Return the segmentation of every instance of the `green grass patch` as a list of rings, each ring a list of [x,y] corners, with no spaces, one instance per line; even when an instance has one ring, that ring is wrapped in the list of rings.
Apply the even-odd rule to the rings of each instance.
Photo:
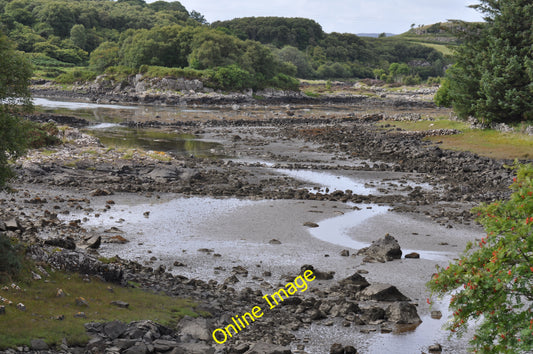
[[[529,159],[533,158],[533,137],[522,133],[503,133],[493,130],[489,130],[471,129],[467,123],[446,119],[438,119],[434,121],[424,120],[413,122],[386,122],[393,126],[412,131],[422,131],[436,129],[453,129],[460,130],[463,134],[445,136],[429,137],[428,140],[435,142],[439,142],[442,148],[457,151],[470,151],[482,156],[498,159]]]
[[[179,319],[186,315],[198,317],[193,308],[197,305],[190,301],[152,293],[140,289],[126,288],[115,286],[110,290],[110,284],[92,277],[90,284],[86,282],[77,274],[68,274],[61,272],[53,272],[47,280],[31,281],[25,281],[18,284],[23,290],[17,291],[9,287],[9,290],[0,290],[0,296],[12,301],[13,305],[6,306],[6,315],[1,315],[0,326],[0,349],[29,344],[32,339],[42,338],[51,346],[59,345],[64,337],[70,345],[84,345],[88,340],[84,327],[84,323],[91,322],[105,322],[115,320],[127,322],[149,319],[170,327],[175,325]],[[118,300],[128,302],[130,307],[126,309],[113,306],[110,302]],[[74,300],[78,297],[83,297],[89,303],[87,307],[78,306]],[[23,303],[26,307],[26,311],[20,311],[14,306],[18,303]],[[79,312],[84,312],[88,318],[75,318],[74,315]],[[58,289],[62,289],[67,296],[61,297],[56,296]],[[57,320],[58,316],[64,316],[64,320]]]

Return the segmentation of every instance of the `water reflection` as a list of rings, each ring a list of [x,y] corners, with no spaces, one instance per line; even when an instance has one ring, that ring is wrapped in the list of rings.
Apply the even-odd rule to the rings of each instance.
[[[224,157],[221,143],[198,140],[197,136],[190,134],[183,134],[152,129],[139,129],[129,128],[113,124],[106,123],[91,127],[88,131],[92,135],[98,137],[103,144],[107,146],[114,146],[126,148],[139,148],[147,150],[162,151],[184,156],[192,155],[198,157]]]

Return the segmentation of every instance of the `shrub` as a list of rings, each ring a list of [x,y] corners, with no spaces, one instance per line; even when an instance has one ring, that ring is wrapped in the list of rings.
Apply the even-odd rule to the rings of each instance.
[[[465,332],[469,325],[475,323],[475,335],[471,343],[476,350],[486,353],[513,353],[530,352],[533,345],[533,321],[531,312],[533,296],[531,285],[533,280],[533,165],[514,166],[519,170],[511,187],[513,192],[508,200],[485,204],[473,210],[478,216],[478,220],[485,228],[487,235],[474,245],[470,242],[458,261],[451,263],[446,269],[440,268],[428,285],[435,294],[442,295],[447,294],[451,295],[450,308],[453,312],[453,317],[448,325],[448,329],[459,335]]]
[[[76,69],[60,75],[54,80],[58,83],[65,84],[69,84],[77,82],[91,81],[96,78],[96,73],[92,71],[86,70]]]
[[[17,247],[13,246],[11,241],[8,237],[1,233],[0,234],[0,254],[2,255],[0,258],[0,283],[7,281],[18,274],[21,269],[21,256]]]
[[[58,129],[55,123],[38,123],[30,121],[24,121],[26,132],[27,146],[31,148],[39,148],[53,145],[57,145],[61,143],[60,139],[57,137]]]
[[[450,80],[445,78],[440,81],[442,82],[440,87],[436,93],[434,97],[434,101],[438,107],[451,107],[452,105],[452,98],[450,95]]]

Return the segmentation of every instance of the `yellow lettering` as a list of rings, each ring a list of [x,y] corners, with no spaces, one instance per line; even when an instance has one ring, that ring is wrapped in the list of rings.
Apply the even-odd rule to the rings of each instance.
[[[304,277],[307,281],[311,282],[311,281],[315,280],[316,276],[314,276],[312,271],[308,269],[304,273]],[[310,277],[313,275],[312,280]]]
[[[227,340],[227,336],[225,331],[221,329],[217,329],[213,331],[212,336],[214,340],[216,343],[221,344],[225,343]],[[217,339],[216,334],[217,331],[220,331],[224,336],[224,340],[220,341]]]
[[[281,294],[282,291],[284,293],[286,298],[290,297],[284,289],[279,289],[278,292],[274,293],[271,295],[272,299],[276,302],[276,305],[279,304],[275,297],[277,295],[280,300],[280,302],[283,302],[284,300],[282,295]]]
[[[259,318],[263,316],[263,313],[260,307],[258,306],[254,306],[256,307],[252,308],[252,313],[255,318]],[[261,312],[259,315],[258,312]]]
[[[276,306],[272,305],[273,304],[269,301],[268,297],[269,295],[267,294],[263,296],[263,300],[264,299],[266,300],[270,307],[270,309],[272,309]]]
[[[230,337],[232,337],[232,335],[229,331],[228,328],[232,328],[236,335],[237,333],[238,335],[238,332],[236,328],[231,324],[227,326],[226,325],[225,330]]]
[[[255,321],[254,317],[249,313],[248,312],[246,313],[241,316],[243,321],[245,321],[248,326],[249,324],[249,323],[246,319],[246,315],[248,315],[248,316],[251,320],[253,322]]]
[[[297,276],[294,282],[298,288],[299,289],[301,289],[301,292],[305,292],[307,289],[308,288],[307,283],[303,278],[302,276]],[[301,283],[298,282],[300,281]]]
[[[287,288],[288,286],[288,293],[291,295],[295,294],[297,291],[297,290],[293,283],[288,283],[285,287]]]

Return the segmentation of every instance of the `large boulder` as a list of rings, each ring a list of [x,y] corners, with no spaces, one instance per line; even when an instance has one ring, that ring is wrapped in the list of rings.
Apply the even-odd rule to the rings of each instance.
[[[339,282],[339,285],[345,289],[349,289],[353,291],[358,292],[364,289],[369,286],[370,286],[370,284],[363,276],[358,273],[354,273],[354,274],[344,279]]]
[[[398,242],[395,238],[388,234],[387,233],[384,237],[375,241],[368,247],[362,249],[358,251],[358,255],[359,254],[365,255],[370,258],[382,262],[391,261],[395,259],[400,259],[402,255],[402,251]]]
[[[417,324],[422,322],[417,312],[416,306],[410,303],[404,302],[397,302],[390,305],[386,310],[386,315],[389,321],[394,322],[398,324]]]
[[[411,300],[404,295],[394,286],[386,284],[374,284],[367,287],[359,293],[359,300],[370,300],[386,302],[403,301],[407,301]]]

